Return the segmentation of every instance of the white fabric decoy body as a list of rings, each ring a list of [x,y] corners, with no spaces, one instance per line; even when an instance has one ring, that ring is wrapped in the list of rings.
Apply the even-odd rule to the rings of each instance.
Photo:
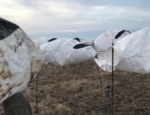
[[[149,27],[142,29],[133,33],[130,35],[123,38],[119,40],[115,43],[115,46],[117,50],[120,50],[120,61],[116,68],[117,69],[130,72],[141,73],[145,74],[150,73],[150,27]]]
[[[42,37],[40,38],[34,39],[33,41],[36,45],[38,47],[43,44],[44,44],[48,42],[50,42],[59,38],[52,37],[54,38],[50,37]],[[82,41],[82,39],[76,37],[72,39],[79,41],[77,42],[80,42]]]
[[[42,37],[40,38],[34,39],[33,41],[37,47],[38,47],[43,44],[57,39],[58,38],[46,37]]]
[[[43,63],[43,59],[44,59],[41,52],[35,45],[33,42],[19,26],[15,24],[4,19],[0,18],[0,103],[1,103],[9,97],[18,92],[20,92],[24,91],[27,87],[31,77],[36,77],[41,68]]]
[[[70,64],[74,64],[85,61],[89,60],[94,58],[96,54],[96,52],[92,47],[85,44],[75,39],[65,38],[61,38],[56,40],[55,40],[44,44],[40,46],[40,48],[42,52],[45,57],[45,62],[46,64],[49,63],[56,65],[62,66]]]
[[[96,63],[100,63],[103,70],[106,71],[111,72],[112,70],[112,48],[114,48],[114,68],[113,72],[115,69],[120,70],[130,72],[146,74],[150,73],[150,27],[149,27],[142,29],[120,39],[117,41],[115,43],[113,47],[109,47],[104,54],[99,56],[101,59]]]
[[[111,45],[112,47],[112,40],[114,40],[114,43],[121,38],[122,38],[130,34],[130,32],[126,30],[109,30],[105,32],[99,36],[94,40],[95,50],[98,52],[105,52]]]
[[[108,64],[107,62],[111,59],[107,50],[110,50],[111,49],[107,49],[112,46],[112,43],[114,43],[114,44],[119,40],[126,36],[130,35],[131,33],[129,31],[125,30],[109,30],[107,31],[106,32],[102,34],[94,40],[94,47],[97,52],[97,56],[94,59],[94,60],[101,69],[105,71],[111,72],[112,70],[112,69]],[[115,49],[114,51],[114,55],[115,53],[114,58],[116,63],[118,63],[118,55],[119,55],[117,51]],[[106,52],[106,50],[107,51],[107,55]],[[115,71],[115,66],[114,69]]]

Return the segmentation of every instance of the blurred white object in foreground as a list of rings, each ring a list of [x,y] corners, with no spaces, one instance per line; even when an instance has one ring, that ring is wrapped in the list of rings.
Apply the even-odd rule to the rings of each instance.
[[[15,24],[1,18],[0,19],[0,103],[1,103],[6,99],[16,93],[24,91],[27,87],[31,77],[33,77],[37,76],[37,75],[40,70],[43,63],[43,57],[41,52],[35,45],[32,41],[25,33],[20,27]]]

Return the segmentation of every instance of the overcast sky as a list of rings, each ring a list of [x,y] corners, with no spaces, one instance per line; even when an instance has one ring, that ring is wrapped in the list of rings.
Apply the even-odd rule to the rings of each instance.
[[[45,36],[56,37],[70,37],[68,38],[78,37],[82,38],[86,40],[94,39],[107,30],[114,29],[125,29],[133,32],[140,29],[150,26],[150,0],[0,0],[0,13],[1,17],[10,20],[18,25],[27,33],[29,37],[33,39]]]

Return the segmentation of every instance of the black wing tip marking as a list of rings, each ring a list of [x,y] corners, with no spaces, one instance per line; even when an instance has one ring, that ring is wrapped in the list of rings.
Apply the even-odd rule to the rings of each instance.
[[[74,49],[78,49],[83,48],[89,46],[89,45],[81,43],[82,44],[78,44],[73,47]]]
[[[81,42],[81,39],[77,37],[74,38],[74,39],[80,42]]]
[[[47,41],[49,42],[53,41],[59,38],[52,38]]]
[[[19,27],[19,26],[13,23],[2,18],[0,18],[0,40],[4,39],[11,34],[16,30],[21,27]]]
[[[115,37],[115,39],[117,39],[125,32],[132,33],[130,31],[126,30],[122,30],[118,33],[117,34]]]

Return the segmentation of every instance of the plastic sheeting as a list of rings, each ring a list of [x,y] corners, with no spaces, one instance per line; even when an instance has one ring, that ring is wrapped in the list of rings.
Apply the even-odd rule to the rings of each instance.
[[[122,38],[130,34],[130,32],[126,30],[108,30],[110,31],[106,31],[106,32],[102,34],[94,40],[95,50],[98,52],[103,52],[107,50],[108,48],[108,47],[112,46],[112,39],[114,39],[114,43],[121,38]]]
[[[53,63],[51,64],[62,66],[70,64],[74,64],[84,61],[92,59],[96,55],[96,51],[90,46],[85,45],[85,44],[74,39],[64,38],[62,39],[58,39],[52,42],[46,43],[40,46],[40,48],[42,52],[45,57],[45,63]]]
[[[150,27],[146,28],[145,28],[133,33],[132,34],[121,39],[116,42],[115,46],[117,46],[122,53],[119,55],[121,55],[121,59],[119,63],[116,67],[117,69],[130,72],[143,73],[150,73]]]
[[[1,18],[0,19],[0,103],[1,103],[6,99],[14,94],[18,92],[22,92],[23,91],[28,87],[28,83],[30,82],[30,78],[33,77],[37,76],[37,75],[40,70],[43,63],[43,59],[44,59],[41,52],[35,45],[32,41],[24,32],[20,27],[16,25]]]

